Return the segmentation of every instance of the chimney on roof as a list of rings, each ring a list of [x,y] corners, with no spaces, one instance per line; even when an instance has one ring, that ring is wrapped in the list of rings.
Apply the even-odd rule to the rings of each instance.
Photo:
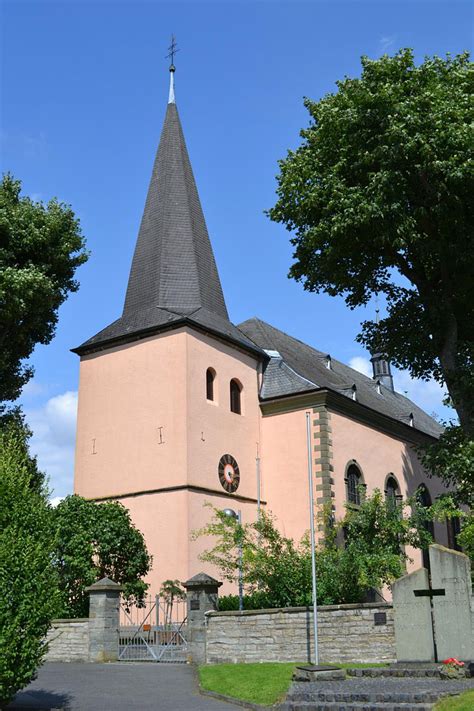
[[[370,358],[373,369],[373,378],[374,380],[394,392],[393,378],[391,372],[389,361],[380,353],[376,353]]]

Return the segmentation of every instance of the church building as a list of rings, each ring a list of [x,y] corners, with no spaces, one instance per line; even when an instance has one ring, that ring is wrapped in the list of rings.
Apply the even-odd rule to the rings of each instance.
[[[362,485],[368,493],[379,487],[387,497],[404,498],[419,490],[427,504],[445,490],[439,480],[428,478],[416,456],[416,446],[437,439],[442,428],[415,404],[394,390],[389,363],[377,354],[372,357],[374,375],[371,379],[256,317],[234,326],[228,313],[174,97],[174,66],[170,69],[170,96],[130,272],[123,311],[119,318],[74,350],[81,358],[75,470],[75,493],[96,501],[117,500],[129,509],[134,523],[143,533],[154,564],[149,578],[151,594],[157,593],[163,579],[186,580],[204,568],[198,556],[211,542],[203,539],[192,540],[191,533],[209,522],[213,512],[205,504],[241,512],[243,523],[256,520],[259,505],[273,513],[283,534],[298,541],[309,528],[308,459],[306,413],[310,413],[310,436],[316,505],[330,504],[337,520],[345,514],[345,504],[359,505]],[[448,544],[447,526],[435,525],[437,542]],[[414,567],[421,565],[421,552],[413,551]]]

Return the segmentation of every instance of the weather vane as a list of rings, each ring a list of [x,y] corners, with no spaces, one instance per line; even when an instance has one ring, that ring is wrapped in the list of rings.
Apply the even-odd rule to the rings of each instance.
[[[170,59],[171,61],[170,67],[170,71],[174,72],[175,70],[174,61],[174,57],[177,52],[180,51],[176,43],[175,37],[172,33],[171,38],[171,43],[169,47],[168,46],[169,54],[165,57]]]
[[[375,308],[376,320],[376,324],[378,325],[380,320],[379,316],[380,316],[379,302],[379,298],[378,291],[375,296]]]

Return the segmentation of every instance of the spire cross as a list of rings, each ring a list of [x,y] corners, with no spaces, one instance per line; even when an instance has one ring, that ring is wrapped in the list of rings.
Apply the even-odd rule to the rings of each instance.
[[[174,71],[175,67],[174,66],[174,57],[177,52],[180,51],[176,43],[175,37],[172,33],[171,38],[171,43],[169,47],[168,46],[169,54],[165,56],[171,60],[170,68],[170,71]]]

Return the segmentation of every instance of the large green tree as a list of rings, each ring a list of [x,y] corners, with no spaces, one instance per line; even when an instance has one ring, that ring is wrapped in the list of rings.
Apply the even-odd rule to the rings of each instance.
[[[474,314],[473,167],[474,71],[468,55],[427,58],[416,66],[412,50],[406,49],[374,61],[363,56],[361,77],[337,82],[338,91],[317,101],[304,100],[311,117],[310,126],[301,132],[302,144],[280,162],[276,205],[268,212],[272,220],[283,223],[292,233],[295,260],[289,275],[304,284],[306,290],[344,296],[349,308],[365,305],[375,292],[385,295],[388,315],[377,324],[365,321],[359,340],[371,350],[382,350],[398,367],[410,369],[411,376],[445,382],[465,439],[474,438],[474,379],[473,374]]]
[[[123,586],[123,595],[131,603],[141,604],[148,586],[143,579],[150,570],[152,560],[147,550],[143,535],[132,523],[128,510],[117,502],[95,503],[73,494],[60,502],[54,511],[54,524],[56,533],[55,564],[58,572],[61,601],[61,617],[88,617],[88,596],[84,589],[106,575]]]
[[[4,706],[16,692],[32,680],[46,650],[45,639],[51,620],[58,613],[59,597],[57,583],[57,573],[53,565],[54,545],[54,532],[52,522],[52,513],[47,501],[47,493],[32,476],[31,461],[26,451],[23,431],[19,423],[11,422],[0,429],[0,668],[0,708]]]
[[[33,372],[32,367],[25,363],[37,343],[48,344],[53,337],[58,317],[58,309],[70,293],[79,289],[74,277],[77,267],[85,262],[88,257],[78,221],[70,207],[53,199],[46,206],[21,195],[21,182],[6,174],[0,184],[0,402],[14,400],[18,397],[22,388],[31,377]]]

